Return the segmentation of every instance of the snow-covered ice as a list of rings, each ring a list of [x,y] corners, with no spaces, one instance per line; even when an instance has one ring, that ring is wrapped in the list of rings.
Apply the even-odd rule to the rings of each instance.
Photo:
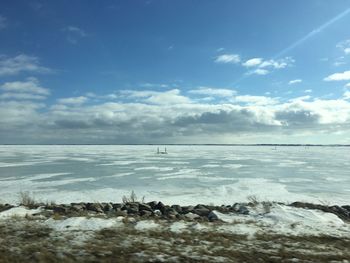
[[[246,201],[248,196],[254,195],[260,200],[288,202],[299,201],[333,204],[347,204],[350,199],[350,168],[349,147],[279,147],[275,150],[268,146],[167,146],[168,155],[156,155],[157,146],[79,146],[51,145],[49,146],[0,146],[0,202],[17,203],[19,191],[30,191],[37,200],[44,201],[51,200],[57,203],[107,201],[120,202],[123,196],[134,190],[139,197],[145,196],[147,200],[159,200],[169,204],[191,204],[198,203],[229,204]]]

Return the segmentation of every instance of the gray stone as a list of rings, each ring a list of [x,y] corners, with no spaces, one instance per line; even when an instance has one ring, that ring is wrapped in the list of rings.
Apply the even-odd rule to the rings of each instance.
[[[172,205],[171,208],[173,208],[177,213],[181,213],[182,211],[182,207],[179,205]]]
[[[216,211],[211,211],[208,215],[208,220],[211,222],[218,221],[219,219],[218,215],[214,212]]]
[[[140,216],[147,217],[153,216],[151,215],[154,214],[150,211],[146,210],[142,210],[139,212]]]
[[[142,211],[140,210],[144,210],[148,211],[153,212],[153,210],[150,205],[145,204],[141,203],[140,203],[138,207],[139,210]]]
[[[138,214],[139,212],[139,208],[138,203],[129,203],[125,205],[126,209],[128,214]]]
[[[240,214],[248,215],[249,213],[249,209],[245,206],[241,204],[238,203],[234,204],[234,205],[232,209],[236,212]]]
[[[127,211],[125,210],[119,210],[121,209],[117,210],[115,213],[115,216],[120,216],[124,217],[127,216]]]
[[[160,210],[163,214],[165,210],[165,205],[161,202],[157,202],[159,203],[155,206],[155,209]]]
[[[74,204],[70,206],[70,209],[77,212],[81,212],[85,210],[86,210],[86,209],[85,205],[79,204]]]
[[[122,208],[123,205],[119,203],[114,203],[113,205],[112,203],[113,209],[117,210],[118,208]]]
[[[68,212],[68,208],[63,206],[64,205],[57,205],[53,206],[53,212],[55,213],[62,214],[66,214]]]
[[[151,210],[158,209],[156,207],[158,203],[159,202],[153,201],[149,202],[146,204],[148,205],[153,209]]]
[[[102,213],[104,212],[100,203],[87,203],[86,208],[88,210],[93,211],[98,213]]]
[[[154,214],[157,216],[161,216],[162,214],[162,212],[160,210],[156,209],[155,211],[154,209]]]
[[[200,207],[202,208],[195,208],[193,211],[194,213],[200,216],[204,216],[207,217],[209,215],[210,211],[210,210],[204,207]]]
[[[184,215],[186,219],[188,219],[192,220],[200,218],[200,216],[196,214],[189,212],[191,213],[188,213]]]
[[[189,213],[193,213],[194,207],[195,206],[182,206],[182,213],[185,214]]]
[[[103,210],[106,212],[110,211],[114,209],[112,204],[110,203],[107,203],[103,204]]]

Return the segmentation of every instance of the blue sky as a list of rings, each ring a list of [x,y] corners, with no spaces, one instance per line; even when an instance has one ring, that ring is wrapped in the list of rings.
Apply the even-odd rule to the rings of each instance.
[[[149,0],[138,1],[1,1],[0,9],[0,143],[209,143],[245,143],[350,143],[350,29],[350,1],[323,1],[319,0],[299,1],[187,1]]]

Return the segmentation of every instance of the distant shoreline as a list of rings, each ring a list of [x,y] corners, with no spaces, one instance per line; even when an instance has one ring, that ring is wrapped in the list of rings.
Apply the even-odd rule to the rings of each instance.
[[[167,143],[163,144],[0,144],[0,146],[50,146],[54,145],[61,146],[165,146],[163,145],[170,146],[263,146],[261,147],[267,146],[278,147],[276,146],[283,147],[350,147],[350,144],[172,144]]]

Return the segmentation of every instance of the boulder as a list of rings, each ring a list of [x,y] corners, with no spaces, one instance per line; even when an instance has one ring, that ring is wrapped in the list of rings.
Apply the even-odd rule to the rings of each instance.
[[[151,206],[147,204],[140,203],[138,206],[138,208],[140,211],[143,210],[151,212],[153,212],[153,210]]]
[[[154,201],[150,201],[152,202],[145,203],[152,208],[152,210],[158,209],[156,207],[158,203],[159,202]]]
[[[154,209],[160,210],[163,214],[165,210],[165,206],[162,202],[158,202],[158,203],[155,207]]]
[[[149,217],[153,215],[154,214],[150,211],[146,210],[140,210],[139,214],[141,215],[139,216],[145,217]]]
[[[182,207],[179,205],[172,205],[171,208],[175,210],[177,213],[181,213],[182,211]]]
[[[59,214],[67,214],[69,209],[63,205],[56,205],[54,206],[53,207],[53,212]]]
[[[1,204],[0,205],[0,212],[2,212],[9,209],[13,208],[15,206],[8,204],[3,204],[5,205]]]
[[[112,204],[113,208],[113,209],[118,210],[116,209],[121,208],[124,206],[122,204],[118,203],[114,203]]]
[[[93,211],[99,213],[104,213],[102,205],[99,203],[87,203],[86,205],[86,209],[90,211]]]
[[[249,214],[249,210],[246,206],[242,204],[237,203],[235,204],[234,204],[232,208],[235,212],[240,214],[247,215]]]
[[[138,203],[127,203],[126,205],[125,203],[126,210],[128,214],[138,214],[139,212],[139,207]]]
[[[113,209],[113,204],[111,203],[104,203],[102,204],[103,208],[103,211],[106,212],[112,211],[114,208]]]
[[[127,211],[125,210],[118,209],[117,211],[116,209],[115,216],[119,217],[117,216],[122,216],[123,217],[127,216]]]
[[[194,207],[195,206],[182,206],[182,213],[185,214],[189,213],[193,213]]]
[[[204,207],[200,207],[202,208],[195,208],[193,211],[193,213],[198,214],[196,215],[207,217],[209,215],[210,211],[210,210]]]
[[[186,219],[193,220],[200,218],[200,216],[196,214],[190,212],[184,215]]]
[[[207,217],[210,222],[218,221],[219,219],[219,218],[215,212],[216,211],[210,211],[210,212]]]

